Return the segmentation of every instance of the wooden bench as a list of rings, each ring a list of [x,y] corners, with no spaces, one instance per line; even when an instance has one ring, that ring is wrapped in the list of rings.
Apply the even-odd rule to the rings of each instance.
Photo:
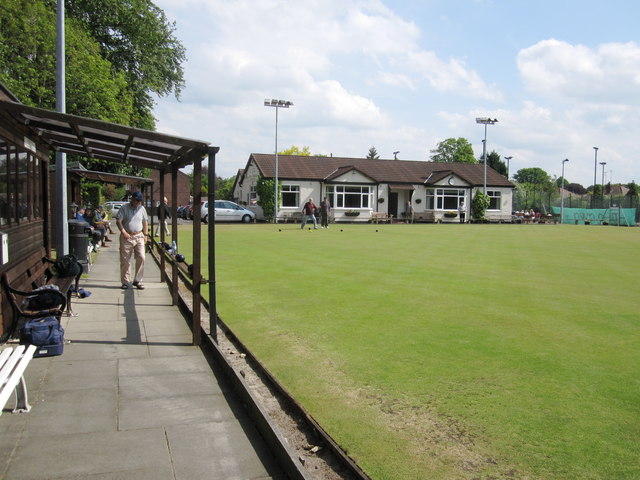
[[[393,219],[393,215],[389,215],[388,213],[382,212],[376,212],[372,211],[370,215],[370,219],[368,220],[372,223],[376,223],[377,224],[381,222],[384,223],[391,223]]]
[[[20,317],[35,318],[51,315],[59,317],[64,311],[66,306],[67,314],[72,315],[71,298],[74,290],[70,287],[74,286],[77,293],[82,270],[75,276],[63,277],[58,276],[51,268],[56,262],[45,256],[46,252],[43,248],[35,251],[21,261],[17,262],[2,274],[2,283],[7,297],[11,305],[14,315],[13,323],[9,331],[10,336],[17,327]],[[24,305],[26,298],[33,295],[34,290],[47,285],[56,285],[66,301],[62,302],[58,305],[47,309],[31,310]]]
[[[423,222],[428,222],[432,223],[435,222],[435,216],[434,212],[429,211],[427,212],[414,212],[413,217],[413,222],[416,223]]]
[[[13,413],[22,412],[28,412],[31,408],[28,402],[27,387],[23,375],[37,348],[35,345],[19,345],[14,348],[10,347],[4,349],[0,354],[0,416],[6,403],[15,389],[16,403]]]

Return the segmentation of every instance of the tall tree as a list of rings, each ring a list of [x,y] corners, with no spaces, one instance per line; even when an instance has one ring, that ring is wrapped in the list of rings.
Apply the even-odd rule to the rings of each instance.
[[[168,21],[163,11],[150,0],[67,0],[67,10],[69,17],[76,19],[83,26],[99,44],[103,58],[110,62],[114,71],[124,73],[133,96],[136,115],[131,123],[132,126],[152,129],[156,125],[152,112],[154,104],[152,94],[164,96],[174,92],[178,96],[184,84],[182,63],[186,60],[186,51],[180,41],[174,36],[175,24]]]
[[[375,160],[380,158],[378,153],[375,147],[373,145],[369,150],[367,155],[366,158],[366,159]]]
[[[291,147],[282,151],[278,152],[279,154],[286,155],[311,156],[309,155],[311,155],[309,146],[305,146],[301,149],[293,144]]]
[[[487,155],[487,166],[492,168],[505,177],[507,177],[507,165],[501,159],[500,155],[497,152],[493,151]],[[483,164],[483,159],[479,159],[479,163]]]
[[[66,0],[66,43],[67,112],[153,130],[155,121],[152,114],[153,102],[152,94],[166,95],[172,92],[178,95],[183,84],[182,64],[185,59],[185,49],[173,35],[174,26],[167,22],[163,12],[148,0]],[[0,9],[0,80],[23,102],[30,105],[51,109],[55,108],[55,70],[56,11],[51,0],[4,0]]]
[[[628,193],[627,191],[626,196],[628,196],[630,200],[630,206],[633,207],[634,205],[638,205],[638,200],[640,196],[640,186],[633,181],[626,186],[629,188]]]
[[[435,149],[431,150],[431,160],[435,162],[460,163],[465,163],[476,164],[477,162],[474,155],[472,145],[464,138],[461,137],[457,138],[449,138],[439,143]]]

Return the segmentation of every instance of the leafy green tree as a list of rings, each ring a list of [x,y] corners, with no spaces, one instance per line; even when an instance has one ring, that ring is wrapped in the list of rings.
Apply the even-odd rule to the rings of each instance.
[[[532,168],[527,168],[521,169],[514,175],[514,179],[519,183],[542,184],[551,180],[549,174],[542,169],[537,167]]]
[[[537,167],[520,169],[514,176],[514,178],[518,184],[519,203],[521,208],[536,208],[544,211],[545,202],[550,203],[557,194],[557,187],[547,172],[542,169]],[[524,199],[524,205],[520,202]]]
[[[627,185],[629,191],[625,194],[629,199],[631,209],[632,207],[638,205],[638,200],[640,196],[640,186],[633,181]]]
[[[471,203],[471,213],[474,220],[479,221],[484,221],[486,218],[486,211],[490,205],[490,201],[489,197],[480,191],[477,191]]]
[[[153,129],[155,123],[152,114],[153,94],[162,96],[174,92],[178,95],[183,85],[182,64],[186,58],[184,48],[173,35],[174,27],[150,0],[67,0],[65,12],[67,112],[143,128]],[[30,105],[51,109],[55,107],[55,69],[56,11],[52,0],[4,0],[0,12],[0,80],[23,102]]]
[[[233,187],[235,183],[236,177],[234,174],[234,176],[224,179],[220,177],[216,177],[216,199],[227,200],[233,200]]]
[[[495,170],[503,176],[507,178],[507,165],[501,159],[500,155],[497,152],[493,151],[487,155],[487,165]],[[483,159],[479,159],[479,163],[483,164]]]
[[[378,153],[375,147],[373,145],[369,150],[367,155],[366,158],[366,159],[375,160],[380,158]]]
[[[472,145],[464,138],[461,137],[457,138],[449,138],[439,143],[435,149],[431,150],[431,160],[435,162],[458,163],[463,163],[476,164],[477,162],[474,155]]]
[[[149,129],[156,127],[152,113],[154,102],[152,95],[164,96],[174,92],[178,96],[184,84],[184,74],[182,65],[186,59],[186,52],[184,47],[174,35],[175,24],[169,22],[164,13],[150,0],[67,0],[66,12],[69,17],[74,19],[93,37],[100,47],[102,57],[112,65],[114,73],[119,72],[124,73],[129,89],[133,96],[135,114],[129,125]]]
[[[310,149],[308,146],[304,146],[301,150],[298,146],[292,145],[291,147],[285,150],[278,152],[279,154],[286,155],[310,156],[311,156]]]
[[[581,184],[575,183],[565,183],[565,190],[578,195],[584,195],[588,193],[587,189],[584,188]]]
[[[263,209],[266,221],[273,220],[274,208],[274,179],[266,179],[261,175],[256,184],[256,192],[259,197],[258,203]],[[281,188],[281,183],[278,186],[278,201],[279,203]]]

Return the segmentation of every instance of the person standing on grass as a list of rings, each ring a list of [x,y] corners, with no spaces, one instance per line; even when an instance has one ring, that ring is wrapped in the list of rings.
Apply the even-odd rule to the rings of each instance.
[[[461,200],[459,206],[458,210],[459,212],[460,223],[465,223],[465,216],[466,210],[464,200]]]
[[[313,202],[313,198],[309,198],[309,199],[304,205],[302,210],[303,214],[302,224],[301,225],[301,229],[305,229],[304,228],[308,220],[312,221],[315,229],[317,229],[317,223],[315,215],[315,212],[317,208]]]
[[[321,222],[321,228],[329,228],[329,218],[331,210],[331,205],[326,196],[323,200],[320,206]]]
[[[139,192],[133,192],[129,203],[122,206],[117,214],[116,221],[120,234],[120,273],[122,289],[129,289],[130,279],[131,256],[135,255],[135,268],[133,286],[140,290],[145,288],[142,282],[144,272],[145,252],[145,248],[148,237],[148,216],[145,208],[143,205],[143,195]]]

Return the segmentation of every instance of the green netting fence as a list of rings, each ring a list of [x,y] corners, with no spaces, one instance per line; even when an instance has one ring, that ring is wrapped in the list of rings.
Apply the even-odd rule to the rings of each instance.
[[[582,224],[603,225],[632,226],[636,226],[636,208],[620,208],[616,207],[597,209],[575,208],[568,208],[564,207],[563,224]],[[552,214],[559,219],[561,212],[561,207],[552,206]]]

